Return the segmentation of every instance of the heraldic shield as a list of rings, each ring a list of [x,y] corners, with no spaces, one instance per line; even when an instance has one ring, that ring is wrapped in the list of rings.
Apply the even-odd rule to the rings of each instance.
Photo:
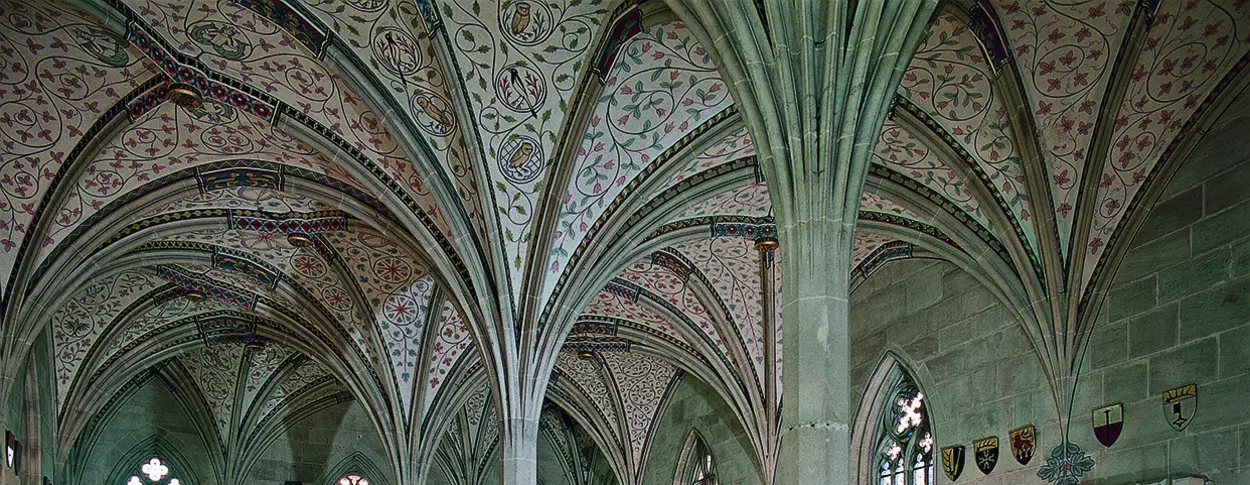
[[[1165,391],[1162,396],[1165,418],[1170,426],[1177,431],[1183,430],[1193,419],[1196,414],[1197,403],[1196,384],[1188,385]]]
[[[1035,453],[1036,445],[1036,430],[1032,424],[1009,431],[1010,433],[1010,442],[1012,453],[1018,463],[1022,465],[1027,465]]]
[[[985,475],[990,474],[996,465],[999,457],[999,440],[997,436],[993,436],[974,441],[973,444],[976,464],[978,469]]]
[[[941,449],[942,466],[945,473],[949,480],[953,482],[960,476],[963,470],[965,462],[965,448],[962,444],[946,447]]]
[[[1121,402],[1111,405],[1093,410],[1092,414],[1093,428],[1095,435],[1101,444],[1106,447],[1110,447],[1118,438],[1121,432],[1123,425],[1123,408]]]

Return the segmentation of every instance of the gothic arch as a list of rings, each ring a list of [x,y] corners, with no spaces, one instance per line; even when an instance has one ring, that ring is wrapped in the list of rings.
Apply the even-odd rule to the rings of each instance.
[[[164,438],[158,435],[153,435],[138,442],[131,447],[108,475],[111,485],[120,485],[125,484],[128,476],[132,475],[136,466],[154,457],[162,459],[172,471],[171,476],[177,477],[182,485],[195,485],[202,482],[191,467],[187,466],[190,462],[176,448]]]
[[[689,461],[692,455],[700,445],[710,453],[710,447],[696,428],[692,428],[689,433],[678,457],[678,460],[674,475],[673,485],[692,485],[686,482],[687,469],[690,463]]]
[[[325,485],[337,485],[343,477],[353,474],[358,475],[368,480],[370,485],[388,485],[387,477],[383,473],[370,459],[360,452],[355,452],[341,459],[337,464],[330,468],[318,483]]]
[[[876,483],[876,464],[879,430],[883,414],[889,409],[891,396],[898,391],[898,386],[906,380],[920,390],[925,396],[925,406],[929,421],[929,432],[935,435],[932,456],[937,457],[936,442],[936,429],[933,424],[938,406],[934,405],[933,399],[924,391],[925,387],[924,383],[932,380],[930,375],[911,371],[918,368],[894,350],[887,350],[873,372],[869,375],[864,391],[861,395],[852,424],[851,445],[851,476],[855,485],[870,485]]]

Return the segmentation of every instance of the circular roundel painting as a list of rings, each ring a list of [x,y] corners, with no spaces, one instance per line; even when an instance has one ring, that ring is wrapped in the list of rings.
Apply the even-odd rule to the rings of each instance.
[[[82,49],[98,60],[112,67],[123,67],[129,62],[129,56],[125,49],[129,42],[110,30],[99,27],[82,25],[77,25],[70,28],[71,34]]]
[[[343,0],[346,5],[362,12],[372,12],[380,10],[389,4],[388,0]]]
[[[456,123],[450,103],[434,93],[427,92],[415,95],[412,99],[412,109],[416,116],[418,126],[424,131],[431,135],[438,136],[445,136],[454,131]]]
[[[374,36],[372,44],[373,56],[382,68],[394,74],[401,76],[409,76],[415,74],[420,68],[423,57],[419,46],[415,39],[408,33],[394,27],[386,27],[379,30]]]
[[[498,71],[495,81],[496,95],[499,100],[510,109],[519,113],[534,113],[544,105],[547,92],[547,86],[539,72],[529,65],[518,63],[506,66]]]
[[[199,44],[211,48],[221,57],[232,60],[240,60],[246,57],[251,52],[252,44],[244,33],[232,24],[220,21],[210,20],[204,20],[191,25],[188,30],[188,35]]]
[[[541,145],[533,138],[525,135],[521,135],[507,141],[500,147],[498,161],[501,172],[513,183],[527,183],[536,179],[541,172],[543,156]]]
[[[506,37],[515,43],[528,46],[535,45],[546,40],[553,30],[554,16],[545,3],[521,0],[508,3],[503,7],[499,18],[501,30]]]

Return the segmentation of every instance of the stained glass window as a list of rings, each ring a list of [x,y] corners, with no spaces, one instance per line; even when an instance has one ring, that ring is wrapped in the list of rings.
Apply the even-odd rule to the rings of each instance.
[[[137,473],[129,477],[125,485],[181,485],[179,479],[171,476],[171,469],[165,461],[159,458],[154,457],[142,463],[136,469]]]
[[[716,461],[710,449],[699,436],[695,435],[693,445],[690,449],[686,458],[686,470],[684,483],[690,485],[717,485],[716,466]]]
[[[900,372],[896,379],[887,405],[881,420],[877,451],[879,485],[931,485],[935,484],[934,447],[934,440],[925,405],[925,396],[906,374]]]
[[[345,476],[339,480],[338,485],[369,485],[369,481],[361,476],[353,474],[350,474]]]
[[[6,431],[6,465],[12,469],[17,469],[19,464],[21,446],[12,431]]]

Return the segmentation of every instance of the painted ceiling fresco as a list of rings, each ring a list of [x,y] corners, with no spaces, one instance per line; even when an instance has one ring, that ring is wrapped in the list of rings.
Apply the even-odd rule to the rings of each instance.
[[[478,138],[485,149],[484,163],[492,181],[490,187],[503,243],[512,288],[520,289],[534,218],[539,210],[542,181],[555,156],[558,133],[573,102],[572,96],[579,84],[578,76],[589,63],[595,35],[602,27],[610,6],[603,0],[539,2],[477,0],[470,2],[443,2],[441,12],[461,82],[467,90]]]
[[[316,36],[332,33],[344,39],[352,54],[371,68],[370,73],[393,104],[387,113],[405,117],[420,133],[416,134],[437,153],[436,157],[454,181],[459,202],[479,233],[486,231],[485,222],[491,215],[482,213],[480,187],[465,140],[465,130],[471,129],[454,107],[451,87],[443,72],[452,66],[443,66],[435,53],[434,42],[429,33],[439,22],[437,14],[427,19],[423,10],[412,2],[374,0],[358,2],[310,2],[306,9],[310,23],[316,23]]]
[[[745,126],[740,126],[719,140],[715,140],[711,145],[697,156],[686,162],[684,167],[677,171],[676,175],[666,180],[660,190],[661,192],[699,173],[731,161],[753,156],[755,155],[755,147]]]
[[[202,192],[191,197],[176,200],[165,205],[158,206],[145,215],[150,217],[155,215],[200,209],[238,209],[257,210],[272,213],[304,213],[333,210],[334,207],[314,197],[271,189],[266,187],[236,186]]]
[[[727,344],[720,331],[717,322],[712,319],[707,308],[691,287],[686,284],[686,278],[664,265],[648,261],[633,264],[621,275],[625,280],[638,286],[650,296],[661,298],[668,307],[677,309],[679,314],[688,319],[716,348],[723,355],[729,355]]]
[[[19,248],[28,242],[31,226],[49,190],[60,181],[59,175],[82,140],[98,136],[99,126],[115,116],[124,97],[153,78],[156,67],[133,46],[80,11],[64,8],[50,2],[6,3],[0,6],[5,20],[0,25],[5,41],[0,49],[0,121],[3,143],[0,166],[0,270],[7,280],[13,269]]]
[[[764,354],[763,322],[759,265],[759,254],[749,239],[737,237],[716,237],[676,245],[672,248],[685,257],[698,271],[698,276],[712,288],[718,305],[733,319],[732,333],[740,338],[748,352],[749,359],[757,376],[763,376]]]
[[[574,382],[579,390],[591,399],[595,409],[606,422],[617,423],[618,411],[619,406],[614,397],[615,393],[611,386],[611,382],[603,372],[602,367],[596,362],[587,361],[570,352],[561,352],[557,358],[556,368],[560,370],[561,374]],[[623,433],[617,437],[624,437]]]
[[[286,372],[281,381],[275,384],[271,382],[264,384],[270,388],[268,399],[258,408],[253,409],[258,420],[262,422],[270,418],[274,412],[282,407],[283,403],[293,401],[307,395],[315,388],[320,385],[330,385],[329,392],[340,391],[340,387],[335,386],[336,382],[331,372],[318,362],[305,358],[289,358]]]
[[[1089,236],[1082,249],[1090,252],[1083,269],[1083,282],[1090,278],[1102,253],[1130,208],[1130,204],[1174,141],[1230,68],[1243,59],[1250,48],[1250,7],[1236,1],[1234,10],[1213,2],[1162,2],[1153,23],[1146,33],[1145,45],[1129,75],[1129,83],[1115,117],[1107,159],[1096,166],[1102,166],[1101,174],[1088,174],[1099,178],[1093,221]]]
[[[499,438],[496,413],[490,402],[489,390],[484,385],[472,392],[459,408],[450,411],[454,416],[437,444],[437,451],[433,457],[434,464],[439,468],[450,483],[457,485],[469,485],[488,482],[487,475],[498,471],[491,469],[491,464],[496,463],[499,455]]]
[[[650,438],[654,431],[655,422],[676,370],[673,366],[661,359],[636,352],[622,353],[607,352],[602,354],[604,363],[610,377],[616,385],[625,422],[634,464],[640,475],[648,449]]]
[[[49,328],[59,415],[76,427],[65,406],[99,409],[109,399],[83,390],[98,377],[116,391],[148,361],[125,362],[167,337],[180,342],[158,360],[178,359],[226,441],[243,423],[270,420],[303,392],[353,389],[384,431],[450,430],[492,447],[500,433],[485,391],[475,392],[487,361],[477,338],[500,339],[508,328],[540,335],[568,321],[575,330],[555,359],[557,388],[579,392],[577,419],[592,415],[617,451],[622,473],[637,473],[668,385],[685,375],[708,380],[732,405],[762,463],[768,463],[780,396],[781,278],[769,184],[757,164],[755,143],[729,91],[735,86],[686,24],[658,5],[608,0],[343,1],[265,0],[85,0],[111,17],[112,24],[55,1],[9,0],[0,3],[0,301],[5,321],[34,319],[29,336]],[[851,250],[852,281],[862,281],[884,262],[900,257],[945,257],[1004,284],[1080,296],[1098,282],[1151,186],[1179,162],[1172,153],[1249,61],[1250,3],[1181,0],[1154,2],[994,0],[972,6],[944,5],[903,76],[888,120],[878,129]],[[304,345],[216,343],[200,330],[206,320],[288,334]],[[1036,325],[1067,333],[1076,322],[1038,317]],[[175,86],[199,93],[199,103],[169,99]],[[420,440],[395,437],[396,450]],[[118,257],[143,264],[113,268]]]
[[[139,0],[134,4],[142,22],[165,40],[179,53],[196,59],[220,74],[239,81],[299,109],[302,114],[346,144],[359,150],[370,163],[386,172],[404,192],[418,200],[418,206],[445,234],[449,232],[440,209],[431,199],[428,187],[386,128],[383,122],[344,81],[287,31],[256,12],[229,0],[196,0],[191,2],[163,0],[151,1]]]
[[[582,314],[582,318],[600,317],[617,318],[653,329],[668,337],[680,342],[685,340],[684,334],[679,330],[667,319],[654,309],[638,302],[636,298],[623,291],[604,290],[598,293]]]
[[[678,140],[732,104],[732,99],[706,51],[683,24],[671,23],[641,32],[622,46],[611,69],[606,73],[603,88],[571,168],[569,186],[565,191],[548,262],[549,274],[556,274],[563,269],[572,252],[605,208],[630,181]],[[541,295],[549,295],[555,283],[549,277]]]
[[[928,145],[907,127],[900,126],[893,121],[887,120],[882,129],[878,145],[874,153],[874,163],[899,173],[916,181],[955,204],[982,226],[989,226],[981,201],[976,198],[969,184],[972,183],[960,171],[950,165],[936,149]]]
[[[966,23],[948,13],[938,17],[933,24],[928,38],[922,43],[901,82],[899,93],[933,119],[973,157],[969,168],[986,176],[988,188],[998,194],[994,197],[1008,207],[1008,212],[1030,237],[1028,242],[1030,250],[1036,250],[1036,246],[1020,154],[1008,114],[1009,106],[993,82],[995,75],[991,59],[987,59],[976,37]],[[891,165],[915,178],[924,173],[923,162],[904,162],[910,157],[900,156]],[[944,179],[945,193],[958,202],[967,192],[954,190],[954,186],[964,183],[952,175]],[[908,138],[901,134],[882,138],[892,146]],[[929,172],[922,177],[944,180],[939,173]]]
[[[161,176],[215,161],[230,160],[245,156],[253,160],[280,163],[325,173],[324,167],[336,167],[333,163],[290,135],[279,131],[252,115],[219,103],[211,102],[202,110],[190,111],[169,103],[163,104],[135,121],[131,128],[121,133],[102,150],[96,160],[87,167],[69,195],[58,209],[55,226],[50,232],[50,240],[45,247],[50,248],[64,240],[83,219],[137,188],[150,183],[158,183]],[[41,253],[46,257],[50,251]]]
[[[135,270],[101,277],[83,288],[78,295],[59,308],[52,316],[52,334],[55,348],[54,371],[56,375],[58,403],[63,403],[81,365],[101,334],[107,329],[114,319],[138,300],[163,283],[159,278],[147,271]]]
[[[438,315],[438,320],[434,322],[436,331],[429,356],[428,369],[424,385],[424,401],[421,409],[423,418],[431,409],[433,401],[450,378],[449,374],[455,366],[471,354],[470,350],[474,345],[469,329],[461,314],[450,301],[445,301]]]
[[[226,345],[222,346],[197,349],[179,359],[197,386],[213,416],[224,441],[228,440],[233,430],[231,426],[235,400],[239,390],[237,380],[246,349],[243,345]]]
[[[168,236],[168,241],[197,243],[214,252],[215,264],[219,269],[215,271],[219,278],[232,278],[259,294],[269,294],[279,280],[291,282],[314,302],[320,304],[321,310],[332,317],[363,353],[370,353],[364,334],[366,315],[340,274],[322,253],[311,248],[295,248],[284,237],[270,232],[243,229],[213,230],[186,232]],[[251,274],[250,278],[237,278],[238,273]],[[293,308],[297,305],[287,302]]]
[[[109,341],[100,358],[90,370],[94,372],[107,362],[117,360],[120,353],[137,342],[149,340],[157,334],[178,325],[186,325],[186,320],[208,315],[223,314],[238,307],[223,299],[207,298],[196,301],[185,298],[170,298],[162,301],[153,300],[150,306],[135,309],[136,315],[125,324],[117,329],[120,333]]]
[[[422,339],[430,312],[430,302],[434,289],[433,279],[411,256],[381,235],[368,232],[336,232],[327,234],[327,239],[344,261],[365,299],[364,304],[389,357],[390,367],[396,380],[404,409],[410,409],[416,385],[422,345]]]
[[[584,359],[563,351],[557,358],[557,365],[562,379],[569,379],[581,397],[593,403],[598,417],[594,424],[609,427],[608,435],[615,441],[608,444],[623,452],[631,476],[640,478],[649,452],[650,441],[666,398],[678,376],[676,367],[661,358],[637,352],[602,352],[593,360]]]
[[[1134,9],[1133,2],[1087,1],[1065,3],[1005,1],[995,0],[995,5],[1011,51],[1021,75],[1021,85],[1038,129],[1036,135],[1049,170],[1054,213],[1058,224],[1058,238],[1065,254],[1076,214],[1077,195],[1085,177],[1086,160],[1103,98]]]
[[[740,215],[752,217],[761,217],[770,216],[772,207],[765,182],[730,189],[707,199],[689,208],[669,222],[719,215]]]
[[[222,443],[229,442],[231,435],[241,433],[251,436],[255,431],[244,427],[244,422],[259,423],[286,403],[288,412],[296,412],[295,401],[309,397],[309,390],[321,385],[320,395],[331,394],[341,389],[322,366],[284,345],[276,342],[267,342],[259,345],[231,343],[210,347],[201,347],[178,356],[174,360],[184,369],[200,399],[213,418]],[[243,442],[245,438],[239,437],[236,441]]]

